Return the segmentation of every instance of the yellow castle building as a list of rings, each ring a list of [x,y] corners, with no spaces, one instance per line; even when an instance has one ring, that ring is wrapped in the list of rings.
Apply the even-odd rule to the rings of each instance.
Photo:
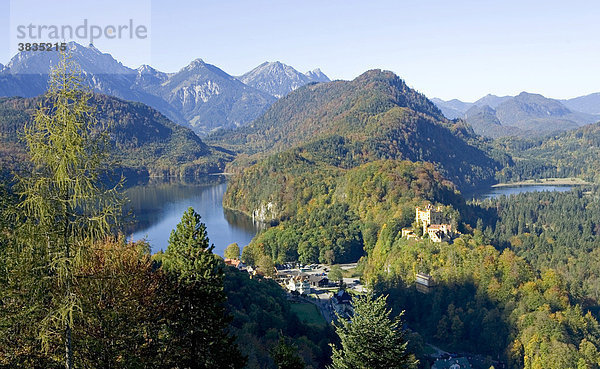
[[[451,239],[455,232],[452,228],[451,224],[446,223],[443,214],[441,206],[435,207],[429,203],[425,208],[416,207],[415,212],[415,220],[422,223],[423,231],[423,235],[427,234],[429,238],[434,242],[440,242]],[[409,239],[412,238],[417,238],[413,229],[405,228],[402,231],[402,237]]]
[[[423,209],[419,208],[421,207],[416,207],[416,218],[415,218],[417,222],[421,222],[423,226],[423,234],[427,233],[427,229],[429,225],[436,224],[441,224],[444,219],[441,207],[434,208],[430,203]]]

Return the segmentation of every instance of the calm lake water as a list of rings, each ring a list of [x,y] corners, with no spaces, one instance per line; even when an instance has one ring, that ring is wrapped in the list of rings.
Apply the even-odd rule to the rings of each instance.
[[[473,193],[465,194],[465,198],[468,200],[473,199],[481,200],[491,198],[496,198],[503,195],[507,196],[527,192],[557,191],[564,192],[569,191],[574,187],[567,185],[524,185],[520,186],[494,187]]]
[[[150,244],[153,252],[166,249],[170,233],[180,221],[183,214],[191,205],[202,218],[202,222],[206,224],[209,239],[215,246],[214,253],[221,255],[226,247],[233,242],[237,242],[241,248],[249,243],[260,228],[259,224],[253,223],[251,219],[242,214],[223,209],[222,202],[227,184],[224,176],[208,176],[192,183],[175,182],[171,183],[150,183],[129,188],[126,192],[133,215],[133,221],[127,229],[128,239],[132,236],[134,240],[146,238]]]

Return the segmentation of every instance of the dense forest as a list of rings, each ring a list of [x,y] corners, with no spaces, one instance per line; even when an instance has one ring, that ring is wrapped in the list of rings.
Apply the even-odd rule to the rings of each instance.
[[[508,363],[510,368],[597,368],[599,358],[600,328],[597,319],[579,305],[576,298],[568,292],[563,278],[555,270],[546,269],[542,272],[535,270],[528,262],[509,250],[500,251],[486,244],[480,232],[476,231],[474,236],[462,236],[451,244],[426,241],[403,240],[397,233],[398,228],[385,227],[369,257],[364,276],[380,294],[386,294],[397,312],[404,310],[407,324],[422,334],[425,339],[457,351],[480,352]],[[438,284],[426,294],[417,291],[413,285],[416,272],[430,273]]]
[[[280,263],[298,260],[304,263],[320,262],[329,264],[357,261],[369,249],[373,247],[379,231],[387,219],[394,218],[404,226],[410,226],[414,220],[414,207],[427,201],[447,203],[448,217],[458,219],[458,213],[453,209],[465,207],[464,203],[451,183],[443,179],[431,164],[389,160],[372,162],[346,171],[316,166],[311,167],[299,157],[282,154],[277,158],[295,158],[286,165],[277,160],[279,171],[269,177],[262,177],[260,171],[254,174],[261,177],[262,185],[254,188],[262,194],[267,195],[270,206],[259,207],[259,203],[252,203],[254,198],[244,188],[245,184],[234,179],[230,182],[227,195],[240,194],[239,198],[231,200],[229,196],[224,201],[236,201],[243,204],[246,209],[257,209],[255,217],[265,210],[270,220],[281,221],[277,226],[272,227],[261,233],[244,249],[243,257],[250,262],[257,262],[265,255]],[[263,168],[259,164],[249,170]]]
[[[527,193],[485,201],[480,205],[487,210],[488,217],[484,217],[480,227],[486,239],[491,240],[499,248],[509,248],[527,260],[538,270],[549,268],[559,271],[568,287],[570,293],[581,301],[586,301],[593,306],[600,301],[600,263],[598,246],[600,242],[600,193],[596,190],[577,189],[569,192],[541,192]]]
[[[542,138],[532,139],[521,139],[513,137],[499,139],[494,142],[494,146],[497,150],[508,153],[514,158],[514,165],[507,166],[497,174],[498,180],[502,182],[557,177],[561,178],[568,177],[579,177],[592,182],[600,183],[600,123],[595,123],[570,131]]]
[[[232,155],[224,150],[206,145],[190,130],[173,123],[157,111],[141,103],[129,102],[105,95],[94,94],[89,102],[96,110],[95,118],[99,123],[108,127],[112,144],[111,157],[122,169],[126,175],[186,177],[223,171],[226,163],[232,159]],[[25,159],[26,151],[23,143],[22,130],[26,122],[31,121],[34,113],[41,100],[40,98],[0,98],[0,167],[3,171],[18,169],[28,162]]]

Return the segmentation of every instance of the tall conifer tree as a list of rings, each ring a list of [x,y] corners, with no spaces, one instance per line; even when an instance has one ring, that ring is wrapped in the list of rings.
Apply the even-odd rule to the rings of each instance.
[[[371,294],[366,296],[355,298],[353,302],[354,314],[349,321],[339,316],[336,326],[336,332],[340,338],[341,349],[332,345],[333,352],[331,369],[407,369],[416,367],[416,361],[413,355],[407,352],[407,342],[403,333],[400,319],[390,319],[391,310],[386,307],[386,296],[381,296],[375,299]]]
[[[205,227],[199,214],[190,207],[184,214],[181,221],[171,233],[167,250],[162,258],[163,266],[173,277],[178,279],[178,289],[174,298],[179,306],[179,317],[170,323],[176,349],[180,354],[180,365],[185,368],[242,368],[246,361],[239,351],[233,337],[227,331],[230,320],[225,307],[226,296],[223,288],[224,264],[213,252],[214,245],[210,244]]]
[[[78,67],[69,54],[63,53],[57,67],[52,70],[48,90],[38,108],[33,122],[25,126],[25,138],[32,165],[31,174],[20,179],[22,201],[20,205],[25,221],[26,243],[30,245],[35,256],[43,261],[41,265],[45,270],[43,278],[50,280],[50,298],[40,334],[44,345],[47,349],[52,341],[63,337],[65,368],[73,368],[72,334],[74,315],[79,310],[78,299],[72,288],[75,278],[72,272],[75,264],[90,244],[109,235],[121,213],[121,198],[116,187],[106,189],[101,183],[100,176],[105,171],[108,158],[108,139],[105,128],[98,123],[94,116],[95,112],[89,101],[91,94],[85,86]]]

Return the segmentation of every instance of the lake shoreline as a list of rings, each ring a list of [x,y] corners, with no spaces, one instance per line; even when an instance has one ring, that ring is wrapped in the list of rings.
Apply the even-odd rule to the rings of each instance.
[[[506,183],[500,183],[490,186],[493,188],[509,187],[520,186],[534,186],[539,185],[562,186],[590,185],[594,183],[583,180],[579,178],[570,177],[568,178],[550,178],[535,180],[537,179],[532,179],[523,181]]]

